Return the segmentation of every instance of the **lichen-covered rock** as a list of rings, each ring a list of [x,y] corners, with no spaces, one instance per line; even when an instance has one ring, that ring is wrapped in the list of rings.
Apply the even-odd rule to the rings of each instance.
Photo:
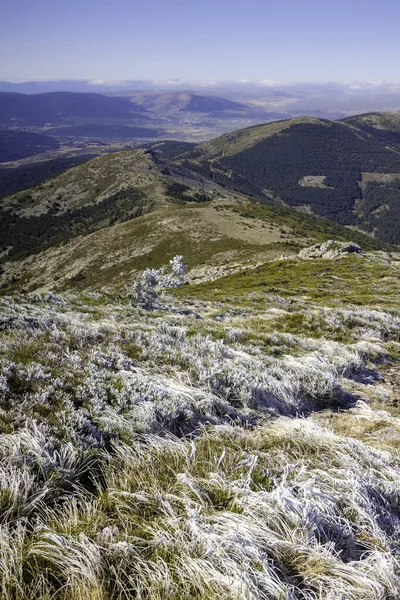
[[[303,249],[298,253],[298,257],[304,259],[313,259],[317,258],[332,259],[339,258],[352,253],[361,253],[362,251],[361,247],[357,244],[353,242],[342,242],[335,240],[329,240],[325,242]]]

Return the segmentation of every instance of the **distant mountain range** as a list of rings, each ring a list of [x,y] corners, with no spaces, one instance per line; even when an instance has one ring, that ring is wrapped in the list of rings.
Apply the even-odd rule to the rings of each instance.
[[[61,91],[108,94],[116,92],[120,94],[145,92],[180,93],[192,93],[204,96],[215,96],[225,98],[238,103],[253,104],[261,111],[286,113],[287,117],[305,115],[310,115],[325,118],[337,118],[370,111],[400,110],[400,87],[398,83],[381,81],[344,83],[332,82],[306,82],[265,80],[261,81],[242,80],[238,81],[188,81],[174,79],[163,81],[134,81],[78,80],[50,80],[30,81],[15,83],[0,80],[0,91],[33,94]]]
[[[176,137],[200,140],[209,138],[217,132],[223,132],[239,126],[263,122],[286,116],[276,112],[270,113],[262,108],[216,96],[208,96],[187,92],[168,92],[164,93],[148,91],[143,93],[128,92],[109,95],[66,92],[55,92],[31,95],[12,92],[0,92],[0,127],[16,129],[28,129],[36,133],[71,139],[85,142],[89,139],[102,141],[106,143],[150,138],[154,139]]]
[[[250,104],[235,102],[218,96],[208,96],[187,92],[158,92],[149,91],[141,93],[129,92],[109,95],[67,92],[53,92],[37,94],[26,94],[11,92],[0,92],[0,127],[16,130],[21,129],[55,137],[68,146],[74,147],[74,142],[100,141],[106,144],[129,141],[175,137],[201,139],[207,139],[216,133],[244,125],[268,121],[286,116],[283,114],[264,110]],[[8,153],[6,147],[1,150],[3,160],[13,160],[14,153]],[[29,156],[25,148],[23,156]]]
[[[280,113],[272,113],[249,104],[236,102],[218,96],[208,96],[187,92],[149,92],[128,92],[109,95],[65,92],[55,92],[39,94],[25,94],[9,92],[0,92],[0,124],[4,126],[38,126],[60,124],[67,124],[80,119],[87,119],[96,123],[109,119],[127,122],[131,120],[146,122],[155,115],[159,117],[181,112],[194,113],[220,117],[241,117],[273,119],[286,116]]]
[[[66,92],[56,92],[31,95],[16,93],[0,92],[0,125],[7,126],[42,126],[46,124],[60,124],[83,119],[97,120],[111,119],[124,120],[133,119],[146,122],[145,109],[124,98],[103,96],[99,94],[78,94]]]
[[[178,139],[197,142],[210,139],[220,134],[245,127],[283,119],[312,115],[317,118],[339,119],[348,116],[349,120],[356,118],[339,103],[327,104],[327,89],[323,86],[309,88],[306,95],[297,87],[265,88],[246,92],[246,86],[240,91],[233,91],[227,86],[222,96],[210,91],[148,90],[132,90],[112,92],[108,94],[67,92],[51,92],[36,94],[25,94],[13,92],[0,92],[0,128],[27,129],[33,132],[85,143],[90,139],[102,141],[106,144],[147,139]],[[376,126],[373,135],[384,141],[382,131],[386,131],[385,138],[388,143],[396,143],[400,132]],[[366,134],[372,124],[365,120],[355,125]]]
[[[162,92],[147,91],[143,92],[124,92],[124,97],[129,97],[131,101],[148,110],[161,114],[178,111],[197,112],[207,113],[220,112],[228,110],[237,112],[241,112],[245,111],[247,107],[245,105],[227,100],[223,98],[201,95],[188,92]]]
[[[117,92],[111,96],[122,96],[127,97],[138,105],[153,113],[161,115],[175,115],[178,113],[200,113],[210,115],[217,117],[231,117],[235,116],[240,117],[272,119],[281,118],[285,116],[283,113],[269,112],[262,108],[257,108],[254,104],[243,102],[236,102],[220,96],[199,94],[199,93],[175,91],[145,91],[141,92]]]

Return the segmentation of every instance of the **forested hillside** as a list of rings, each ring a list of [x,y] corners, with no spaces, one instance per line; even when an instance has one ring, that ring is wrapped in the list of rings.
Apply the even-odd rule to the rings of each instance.
[[[44,161],[36,162],[32,164],[15,167],[4,168],[0,169],[0,199],[4,197],[15,193],[21,190],[35,186],[45,180],[55,176],[69,168],[80,164],[95,157],[95,155],[81,155],[70,157]]]
[[[50,136],[25,131],[9,130],[0,130],[0,162],[14,161],[51,150],[55,150],[59,147],[59,143],[55,139]]]
[[[239,190],[267,203],[276,202],[292,207],[307,210],[341,224],[359,227],[389,243],[400,243],[400,221],[398,217],[398,200],[396,179],[400,172],[400,154],[388,146],[388,140],[382,138],[382,129],[366,131],[345,123],[305,118],[279,122],[251,128],[223,136],[188,151],[178,158],[185,166],[213,179],[226,187]]]

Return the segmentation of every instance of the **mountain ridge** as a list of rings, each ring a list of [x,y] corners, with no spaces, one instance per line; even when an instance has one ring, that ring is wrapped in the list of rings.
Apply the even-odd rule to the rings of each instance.
[[[383,136],[368,125],[368,130],[358,128],[353,120],[333,121],[311,117],[301,117],[251,127],[221,136],[190,149],[174,159],[231,189],[248,194],[263,202],[276,202],[299,209],[307,210],[347,226],[357,227],[390,243],[400,243],[400,218],[398,197],[399,193],[400,153],[388,144],[388,139],[397,140],[398,131],[390,130]],[[385,202],[384,191],[388,191],[389,201]]]
[[[365,248],[385,248],[384,244],[310,215],[297,213],[286,207],[275,205],[264,206],[239,193],[231,191],[180,164],[158,155],[152,150],[140,149],[100,156],[73,167],[31,188],[4,198],[0,202],[2,247],[0,257],[3,273],[0,279],[3,290],[22,285],[32,289],[36,286],[63,289],[76,286],[86,289],[97,289],[102,286],[118,287],[136,272],[148,266],[160,267],[168,256],[185,253],[190,265],[200,273],[205,268],[220,274],[233,267],[242,268],[249,260],[257,262],[278,257],[283,253],[293,253],[313,242],[324,241],[333,237],[344,240],[356,239]]]

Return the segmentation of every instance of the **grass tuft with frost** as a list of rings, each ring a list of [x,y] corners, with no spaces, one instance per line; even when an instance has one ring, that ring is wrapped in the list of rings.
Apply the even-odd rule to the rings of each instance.
[[[276,291],[276,263],[272,264],[262,294],[255,290],[255,271],[247,276],[247,295],[241,287],[245,274],[163,295],[149,311],[127,299],[93,295],[24,294],[0,298],[0,600],[122,600],[129,599],[152,600],[394,600],[400,596],[400,419],[390,386],[377,372],[400,355],[400,315],[393,302],[393,280],[386,279],[388,294],[368,304],[374,288],[364,290],[363,300],[351,305],[348,299],[361,293],[357,282],[342,302],[324,303],[314,281],[300,298],[293,293],[295,285],[305,285],[317,267],[325,271],[332,286],[335,281],[334,268],[322,261],[299,266],[299,279],[286,283],[286,294]],[[336,264],[339,295],[345,262]],[[381,265],[367,258],[365,268],[381,270]]]

